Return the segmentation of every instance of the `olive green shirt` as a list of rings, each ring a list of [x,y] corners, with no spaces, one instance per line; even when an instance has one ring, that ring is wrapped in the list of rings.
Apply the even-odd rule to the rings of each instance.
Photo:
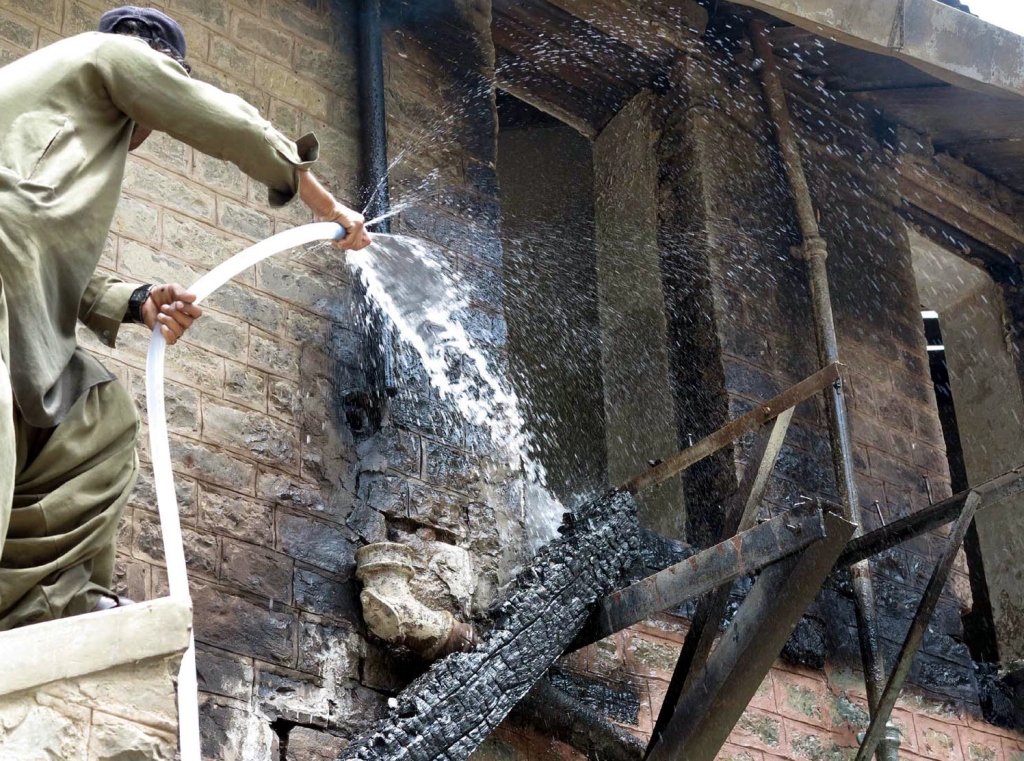
[[[166,133],[211,156],[231,161],[249,176],[269,186],[271,205],[283,205],[296,194],[298,170],[314,161],[319,147],[311,134],[294,143],[275,130],[251,105],[206,83],[189,78],[181,66],[136,38],[92,32],[62,40],[0,68],[0,346],[9,367],[15,399],[24,419],[36,428],[56,425],[85,390],[112,377],[95,358],[76,346],[76,320],[81,319],[104,343],[113,346],[134,285],[95,272],[119,197],[134,123]]]

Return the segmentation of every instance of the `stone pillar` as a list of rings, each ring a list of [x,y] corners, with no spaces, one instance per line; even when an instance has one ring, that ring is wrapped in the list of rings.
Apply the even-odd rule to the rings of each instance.
[[[647,468],[650,462],[665,458],[680,449],[672,387],[667,316],[658,240],[658,175],[652,119],[653,98],[646,90],[631,101],[604,129],[594,143],[594,209],[605,416],[608,478],[612,485],[619,485]],[[685,538],[686,511],[678,477],[640,497],[640,523],[668,537]]]
[[[501,187],[504,269],[511,368],[541,463],[546,467],[548,485],[567,505],[601,492],[606,486],[600,336],[597,327],[597,280],[594,243],[593,160],[591,144],[571,128],[553,120],[523,128],[502,128],[499,138],[498,169]]]
[[[949,298],[932,306],[939,314],[967,480],[971,485],[986,481],[1024,463],[1024,396],[1011,352],[1005,319],[1006,311],[998,286],[984,272],[949,254],[944,259],[953,269],[943,269]],[[989,506],[977,515],[975,523],[1000,662],[1007,663],[1024,658],[1024,568],[1019,560],[1024,556],[1024,499],[1018,496]],[[925,268],[936,265],[929,257]]]

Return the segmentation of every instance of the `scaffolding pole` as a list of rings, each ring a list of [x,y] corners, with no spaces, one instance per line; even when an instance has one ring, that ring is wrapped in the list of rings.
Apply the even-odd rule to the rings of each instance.
[[[802,237],[799,254],[805,261],[810,285],[819,361],[823,366],[839,360],[838,344],[829,289],[826,261],[829,250],[819,228],[813,200],[803,166],[800,146],[792,125],[786,96],[766,26],[763,22],[755,21],[750,26],[755,55],[760,61],[760,75],[767,106],[774,126],[778,147],[790,188]],[[873,587],[868,560],[861,560],[851,566],[850,571],[855,598],[860,648],[865,674],[866,688],[871,716],[876,717],[886,681],[884,662],[878,639]],[[855,480],[849,422],[841,378],[825,390],[832,453],[837,487],[846,519],[857,526],[857,534],[861,532],[857,486]],[[897,748],[887,742],[878,748],[881,761],[895,761]]]

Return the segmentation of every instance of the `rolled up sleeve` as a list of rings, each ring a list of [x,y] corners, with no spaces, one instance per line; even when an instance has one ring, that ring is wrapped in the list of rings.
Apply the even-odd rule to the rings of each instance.
[[[255,108],[242,99],[209,84],[190,78],[176,61],[151,49],[143,41],[120,35],[107,34],[97,47],[94,62],[110,100],[117,108],[137,123],[169,135],[212,157],[230,161],[246,174],[269,187],[269,203],[273,206],[283,206],[296,195],[298,184],[297,171],[307,169],[318,158],[319,144],[312,132],[294,142],[274,128]]]
[[[113,276],[102,273],[95,273],[88,284],[79,306],[79,318],[97,337],[101,342],[110,347],[114,347],[131,296],[138,284],[126,283]]]

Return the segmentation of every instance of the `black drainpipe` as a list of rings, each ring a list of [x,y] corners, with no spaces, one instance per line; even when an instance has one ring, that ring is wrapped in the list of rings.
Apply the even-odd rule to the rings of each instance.
[[[383,38],[380,0],[361,0],[359,14],[359,52],[360,106],[363,146],[363,166],[365,193],[365,216],[370,219],[386,214],[390,209],[389,189],[387,179],[388,167],[383,52]],[[378,232],[390,233],[390,218],[375,225]]]
[[[362,133],[364,196],[364,215],[370,220],[390,212],[390,200],[388,182],[388,154],[384,75],[383,34],[381,12],[381,0],[358,0],[359,94]],[[374,331],[379,345],[378,361],[382,385],[388,397],[397,395],[396,366],[391,330],[377,321],[378,330]],[[391,233],[391,219],[385,219],[375,225],[375,233]]]

